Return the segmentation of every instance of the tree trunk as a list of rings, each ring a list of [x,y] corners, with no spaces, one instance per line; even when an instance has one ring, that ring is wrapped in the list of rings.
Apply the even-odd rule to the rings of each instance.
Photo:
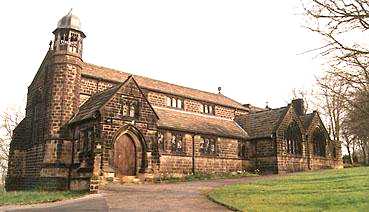
[[[352,158],[353,164],[357,162],[357,160],[355,151],[356,145],[355,146],[355,141],[353,141],[352,144]]]
[[[351,152],[349,145],[345,145],[348,152],[349,159],[349,163],[352,165],[353,164],[353,160]]]
[[[363,164],[365,164],[366,166],[367,162],[367,157],[366,150],[364,144],[359,145],[361,146],[362,150],[363,160]]]

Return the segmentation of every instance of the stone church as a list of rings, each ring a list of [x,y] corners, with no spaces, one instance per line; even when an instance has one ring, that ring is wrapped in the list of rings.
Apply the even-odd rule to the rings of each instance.
[[[341,148],[338,142],[330,140],[328,133],[317,112],[306,114],[302,99],[293,100],[288,106],[275,109],[261,109],[248,104],[242,104],[219,93],[211,93],[94,65],[83,61],[83,41],[86,36],[80,27],[80,20],[70,12],[59,21],[53,33],[55,37],[34,78],[28,89],[26,115],[16,128],[10,148],[9,168],[6,183],[6,190],[29,189],[39,187],[54,189],[89,189],[94,192],[105,182],[131,176],[143,181],[160,176],[243,171],[267,173],[280,173],[342,167]]]

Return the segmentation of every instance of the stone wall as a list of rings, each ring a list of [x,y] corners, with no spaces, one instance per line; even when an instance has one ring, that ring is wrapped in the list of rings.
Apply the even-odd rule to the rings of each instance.
[[[47,126],[46,124],[47,136],[45,139],[51,139],[55,137],[68,137],[67,133],[68,133],[65,125],[78,110],[79,106],[79,100],[81,76],[82,60],[74,55],[53,53],[50,63],[50,72],[48,81],[49,85],[47,86],[49,91],[47,95],[46,103],[48,104],[46,111],[48,115]]]
[[[261,138],[259,139],[253,140],[250,142],[250,146],[247,150],[246,157],[250,157],[249,158],[252,164],[252,170],[259,173],[267,174],[272,173],[276,173],[277,171],[276,149],[276,144],[274,139],[268,138]]]
[[[311,170],[315,170],[331,168],[343,168],[342,160],[338,158],[337,159],[327,158],[319,157],[321,158],[315,157],[311,159]]]
[[[162,175],[179,174],[188,174],[192,173],[193,165],[193,157],[194,159],[194,168],[195,172],[207,173],[222,172],[227,172],[247,170],[251,170],[251,165],[250,161],[240,157],[239,154],[239,140],[220,137],[213,137],[210,139],[214,139],[216,146],[216,150],[215,154],[208,155],[204,154],[201,150],[202,143],[207,136],[197,135],[187,133],[168,130],[159,131],[163,134],[164,142],[162,149],[159,149],[160,157],[160,163],[157,172]],[[172,139],[172,135],[178,136],[181,135],[182,139],[182,152],[174,152],[171,146]]]
[[[296,172],[308,170],[308,161],[307,157],[303,156],[291,155],[285,155],[283,156],[279,156],[277,157],[278,165],[278,173],[281,173]]]
[[[102,91],[107,89],[117,84],[117,82],[112,82],[100,79],[90,77],[82,75],[80,87],[81,87],[80,93],[82,94],[91,95],[99,91]]]
[[[143,90],[144,94],[145,93],[148,100],[153,106],[164,107],[166,107],[166,97],[165,95],[160,93],[154,92],[144,89]]]
[[[252,165],[250,169],[256,173],[267,174],[274,174],[278,173],[277,158],[276,156],[271,156],[267,157],[259,157],[251,158],[250,161]]]
[[[43,162],[44,157],[43,150],[43,144],[34,144],[33,146],[22,149],[12,149],[10,156],[9,167],[8,174],[6,182],[6,190],[20,190],[38,188],[45,188],[50,187],[50,189],[61,189],[65,187],[59,187],[59,185],[64,186],[65,184],[65,179],[61,179],[56,176],[52,176],[56,178],[52,181],[41,173],[45,166]],[[44,186],[49,185],[51,186]]]
[[[206,173],[221,173],[230,172],[241,171],[245,169],[249,169],[249,162],[238,158],[228,158],[206,157],[197,156],[194,158],[195,164],[195,169],[194,167],[195,172]],[[167,175],[180,174],[186,175],[192,173],[192,156],[166,155],[161,155],[160,160],[160,165],[159,174]]]

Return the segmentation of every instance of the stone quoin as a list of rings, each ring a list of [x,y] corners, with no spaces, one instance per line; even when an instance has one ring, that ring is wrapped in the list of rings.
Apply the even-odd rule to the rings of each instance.
[[[14,135],[10,147],[9,168],[6,181],[6,190],[16,190],[37,188],[82,190],[87,188],[92,192],[98,191],[99,186],[111,180],[123,179],[130,177],[145,180],[167,175],[186,175],[196,173],[215,173],[245,171],[267,173],[281,173],[329,168],[342,168],[341,147],[339,142],[331,140],[318,112],[306,113],[301,99],[294,100],[287,106],[275,109],[268,108],[264,109],[247,104],[242,104],[223,95],[220,88],[218,94],[198,90],[90,64],[82,61],[83,41],[86,36],[81,29],[79,17],[70,12],[58,22],[53,33],[55,37],[32,82],[28,88],[26,115],[14,131]]]

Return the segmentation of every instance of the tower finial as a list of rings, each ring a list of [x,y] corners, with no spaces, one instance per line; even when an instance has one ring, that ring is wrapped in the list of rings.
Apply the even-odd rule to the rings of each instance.
[[[270,110],[271,108],[269,106],[269,101],[266,101],[266,105],[265,109]]]
[[[73,10],[73,9],[72,7],[68,13],[68,15],[71,15]]]

